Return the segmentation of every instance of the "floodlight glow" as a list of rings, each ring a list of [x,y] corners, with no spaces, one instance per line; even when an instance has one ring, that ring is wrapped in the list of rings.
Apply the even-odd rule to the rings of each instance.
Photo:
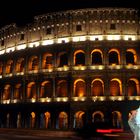
[[[26,48],[26,44],[24,44],[16,46],[16,50],[21,50]]]

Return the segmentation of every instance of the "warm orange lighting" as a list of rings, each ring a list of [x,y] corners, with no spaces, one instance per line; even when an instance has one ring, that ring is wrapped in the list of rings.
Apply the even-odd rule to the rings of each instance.
[[[35,113],[33,111],[31,114],[32,118],[35,118]]]

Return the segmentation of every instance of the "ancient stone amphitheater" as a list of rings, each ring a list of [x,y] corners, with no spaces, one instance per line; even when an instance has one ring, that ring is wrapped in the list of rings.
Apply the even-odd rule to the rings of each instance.
[[[13,128],[31,128],[62,129],[72,129],[81,128],[88,124],[92,125],[103,124],[112,128],[129,129],[127,122],[130,110],[134,108],[137,108],[140,103],[140,19],[139,14],[137,9],[127,8],[92,8],[90,9],[80,9],[49,13],[34,17],[34,21],[31,23],[21,27],[17,27],[16,24],[7,25],[0,29],[0,127]]]

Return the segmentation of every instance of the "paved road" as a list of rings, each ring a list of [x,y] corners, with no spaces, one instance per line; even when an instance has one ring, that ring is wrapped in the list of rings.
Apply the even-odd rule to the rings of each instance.
[[[70,131],[55,131],[39,130],[35,130],[19,129],[4,129],[0,128],[0,140],[133,140],[133,136],[132,133],[124,133],[110,134],[106,134],[104,137],[84,138],[76,136],[75,133],[74,133]]]

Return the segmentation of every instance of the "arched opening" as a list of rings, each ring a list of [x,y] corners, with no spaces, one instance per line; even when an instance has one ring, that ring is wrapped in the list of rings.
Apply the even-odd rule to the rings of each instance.
[[[97,123],[104,122],[104,115],[101,111],[97,111],[93,113],[92,116],[92,122],[96,124]]]
[[[40,128],[47,128],[47,129],[51,127],[51,123],[50,125],[51,121],[51,119],[50,121],[51,116],[49,112],[44,112],[46,113],[41,113],[40,116]]]
[[[8,74],[12,73],[13,69],[13,60],[9,60],[8,62],[7,60],[6,67],[6,74]]]
[[[10,115],[9,112],[6,116],[6,128],[10,128]]]
[[[59,97],[67,97],[68,96],[67,93],[68,93],[67,88],[68,90],[67,81],[66,80],[62,80],[57,83],[57,87],[56,96]]]
[[[53,64],[53,58],[51,53],[47,53],[43,55],[42,64],[42,68],[45,69],[51,69]]]
[[[74,96],[77,97],[82,97],[86,96],[86,85],[84,80],[80,79],[79,79],[75,81],[74,84]]]
[[[113,112],[112,113],[112,117],[113,121],[112,119],[113,127],[116,128],[123,128],[122,117],[121,113],[119,111],[115,111]]]
[[[120,55],[119,51],[115,49],[111,49],[109,52],[109,65],[119,65],[120,63]]]
[[[104,94],[104,84],[102,80],[100,79],[96,79],[92,81],[91,86],[91,93],[92,91],[91,95],[94,96],[103,96]]]
[[[40,98],[42,98],[51,97],[52,95],[52,83],[49,81],[44,81],[43,83],[42,81],[40,92]]]
[[[93,50],[91,54],[92,60],[92,65],[102,65],[103,61],[103,56],[102,52],[98,49],[94,49],[96,50]]]
[[[92,120],[93,126],[97,129],[101,129],[105,128],[104,124],[105,126],[104,119],[104,115],[101,111],[97,111],[93,113],[92,116]]]
[[[10,99],[11,91],[11,86],[8,84],[4,86],[3,96],[3,100],[7,100]]]
[[[129,96],[138,96],[139,94],[139,81],[137,79],[133,78],[131,78],[130,80],[129,78],[128,85],[128,93],[127,91],[128,95]]]
[[[30,118],[31,122],[30,120],[30,126],[31,128],[35,128],[35,120],[36,116],[35,112],[31,112],[30,116],[31,114]]]
[[[30,82],[27,86],[27,99],[32,99],[32,98],[36,99],[36,87],[35,82]]]
[[[58,62],[59,60],[58,65],[60,67],[67,66],[68,64],[68,54],[65,52],[59,54],[59,57]]]
[[[77,66],[81,65],[82,66],[86,65],[85,64],[85,52],[81,50],[79,50],[75,52],[74,55],[74,64]]]
[[[24,63],[24,58],[21,58],[17,60],[16,65],[16,72],[23,72],[24,70],[24,65],[25,61]]]
[[[84,126],[85,122],[85,112],[81,111],[79,111],[75,113],[74,120],[74,128],[82,128]]]
[[[132,65],[136,64],[137,60],[137,56],[136,51],[132,49],[128,49],[126,52],[126,64],[128,65]]]
[[[110,95],[113,96],[121,96],[122,94],[122,84],[120,80],[115,78],[111,80],[110,83]]]
[[[17,116],[17,128],[21,128],[21,113],[18,113]]]
[[[59,127],[60,129],[64,129],[68,128],[68,116],[66,112],[60,112],[59,117]]]
[[[14,99],[22,99],[23,90],[21,84],[16,84],[14,90],[14,97],[13,95]]]
[[[45,118],[45,128],[50,128],[51,126],[50,121],[51,123],[50,116],[51,116],[49,112],[45,112],[44,114]]]
[[[38,70],[39,62],[38,57],[36,56],[32,56],[29,60],[29,70]]]

